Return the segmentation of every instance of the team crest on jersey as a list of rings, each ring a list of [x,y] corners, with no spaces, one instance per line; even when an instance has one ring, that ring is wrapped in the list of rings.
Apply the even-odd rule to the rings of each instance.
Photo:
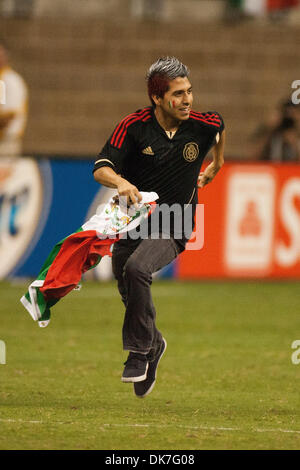
[[[185,145],[183,152],[183,156],[186,161],[191,162],[192,162],[197,159],[197,158],[199,154],[199,149],[198,144],[194,142],[190,142]]]

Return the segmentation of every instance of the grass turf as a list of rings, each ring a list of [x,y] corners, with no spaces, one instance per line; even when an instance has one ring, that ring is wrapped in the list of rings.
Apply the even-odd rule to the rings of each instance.
[[[300,449],[300,407],[299,388],[300,366],[292,363],[292,341],[300,339],[299,322],[300,300],[299,282],[193,282],[155,281],[152,290],[158,315],[157,324],[168,341],[168,348],[160,364],[157,382],[153,392],[144,399],[135,398],[132,385],[122,383],[120,377],[127,354],[122,350],[121,335],[123,308],[114,283],[84,283],[81,292],[72,292],[53,308],[51,324],[45,329],[40,329],[18,301],[28,285],[14,285],[7,282],[0,283],[1,308],[0,319],[1,324],[0,339],[6,342],[7,363],[0,366],[0,449],[61,449],[150,450],[243,449]]]

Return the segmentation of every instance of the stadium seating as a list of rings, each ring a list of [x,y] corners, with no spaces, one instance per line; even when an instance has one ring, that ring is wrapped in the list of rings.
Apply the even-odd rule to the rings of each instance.
[[[279,101],[292,93],[291,83],[299,78],[299,64],[296,58],[296,45],[300,40],[300,29],[296,26],[248,23],[229,26],[221,23],[207,24],[172,22],[119,21],[112,19],[74,19],[40,18],[26,19],[0,18],[0,29],[9,47],[14,66],[26,78],[30,91],[30,106],[29,121],[25,139],[25,152],[85,155],[95,155],[111,132],[115,124],[125,115],[148,104],[144,78],[147,67],[160,55],[176,55],[191,68],[195,95],[195,110],[217,110],[223,114],[228,131],[227,156],[239,159],[245,157],[245,141],[249,135]]]

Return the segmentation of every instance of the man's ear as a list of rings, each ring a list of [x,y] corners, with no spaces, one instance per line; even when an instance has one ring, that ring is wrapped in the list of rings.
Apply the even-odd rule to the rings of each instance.
[[[160,104],[161,100],[161,98],[157,95],[151,95],[151,97],[154,102],[156,106]]]

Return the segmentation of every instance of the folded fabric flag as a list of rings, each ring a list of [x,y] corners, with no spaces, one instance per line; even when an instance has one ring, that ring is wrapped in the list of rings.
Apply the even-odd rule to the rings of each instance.
[[[28,290],[20,300],[23,305],[40,327],[46,327],[50,321],[51,308],[64,296],[74,289],[78,289],[81,278],[84,272],[97,266],[105,255],[111,256],[112,245],[120,239],[124,233],[134,229],[153,212],[159,195],[153,192],[141,192],[142,201],[135,206],[127,207],[125,197],[123,203],[116,197],[111,198],[99,213],[93,216],[74,233],[65,238],[55,245],[43,265],[36,280],[29,286]]]

